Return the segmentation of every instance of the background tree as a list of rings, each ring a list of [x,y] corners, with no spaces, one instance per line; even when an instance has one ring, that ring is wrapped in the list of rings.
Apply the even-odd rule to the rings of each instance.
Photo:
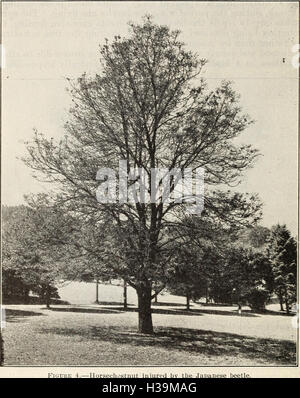
[[[154,302],[154,303],[158,303],[158,295],[163,292],[164,288],[165,290],[166,283],[163,281],[159,281],[155,280],[157,281],[153,281],[153,285],[152,288],[154,292],[154,298],[153,296]]]
[[[263,226],[257,225],[256,226],[252,226],[248,228],[244,228],[243,230],[239,231],[239,235],[238,237],[239,242],[243,244],[244,248],[246,246],[255,249],[260,250],[265,248],[267,244],[270,233],[270,229],[267,228]]]
[[[186,309],[190,311],[190,300],[197,300],[205,294],[206,285],[206,281],[203,270],[201,266],[199,253],[196,252],[195,248],[190,245],[183,245],[174,249],[176,254],[173,260],[173,263],[168,276],[168,289],[172,294],[184,296],[186,297]]]
[[[88,282],[94,282],[96,286],[96,294],[95,303],[100,305],[99,296],[99,284],[104,283],[111,283],[111,279],[118,279],[118,275],[113,274],[110,268],[108,272],[106,267],[99,267],[99,259],[94,259],[96,260],[91,267],[87,266],[80,278],[81,281]],[[123,306],[126,310],[128,306],[127,297],[127,283],[125,279],[122,284],[123,290]]]
[[[274,279],[274,288],[280,302],[281,310],[283,310],[283,303],[285,303],[286,311],[288,314],[290,311],[290,306],[297,301],[297,247],[296,240],[292,237],[290,232],[285,225],[281,225],[277,224],[271,228],[271,232],[268,241],[267,251],[272,265],[272,271]]]
[[[2,206],[2,214],[3,240],[3,262],[2,275],[2,296],[6,302],[7,297],[18,297],[24,302],[28,302],[29,291],[29,287],[24,281],[21,275],[17,272],[15,263],[11,264],[5,263],[5,259],[8,254],[9,250],[5,243],[6,232],[10,227],[10,221],[22,216],[22,215],[25,210],[25,206]]]
[[[74,106],[70,111],[70,119],[66,125],[66,135],[58,144],[36,132],[33,141],[27,145],[28,156],[25,160],[26,164],[61,190],[56,204],[86,220],[90,220],[107,234],[103,241],[102,254],[121,278],[137,290],[139,311],[139,332],[152,333],[151,301],[153,283],[164,280],[168,264],[172,256],[172,245],[168,245],[168,227],[170,222],[180,224],[187,203],[167,203],[160,195],[154,203],[147,203],[122,200],[116,203],[99,203],[96,199],[97,184],[96,175],[99,168],[119,169],[119,160],[126,161],[128,171],[138,167],[143,171],[150,188],[153,182],[151,168],[164,168],[168,170],[205,167],[205,208],[217,217],[232,223],[254,223],[260,216],[260,206],[255,195],[245,195],[215,189],[219,184],[231,186],[240,182],[243,172],[252,166],[258,152],[249,145],[238,145],[234,139],[251,123],[249,117],[243,114],[239,105],[239,98],[227,81],[213,91],[208,91],[205,82],[199,76],[206,61],[186,49],[179,39],[180,31],[171,31],[168,27],[154,24],[149,16],[140,24],[130,23],[130,35],[126,39],[116,35],[111,45],[107,42],[101,48],[101,71],[91,78],[85,74],[71,84],[71,93]],[[170,183],[170,192],[173,193],[176,183],[173,179]],[[138,190],[133,183],[131,189],[136,195]],[[121,224],[126,219],[126,225]]]
[[[15,297],[21,294],[26,303],[28,302],[30,289],[33,293],[37,293],[49,308],[51,298],[58,298],[57,290],[54,284],[62,277],[62,273],[65,268],[62,264],[64,259],[65,249],[61,244],[62,236],[68,227],[65,219],[50,206],[46,206],[45,202],[36,202],[36,207],[28,206],[24,205],[10,208],[4,208],[3,213],[3,283],[4,297]]]
[[[230,242],[231,235],[236,227],[232,228],[231,225],[208,215],[205,209],[200,217],[195,215],[183,218],[180,224],[171,225],[169,231],[172,235],[174,247],[173,252],[175,255],[170,268],[168,286],[173,293],[185,295],[184,290],[195,301],[205,296],[208,303],[210,295],[210,287],[213,286],[217,273],[224,261],[224,255]]]
[[[249,248],[245,248],[239,245],[232,245],[227,248],[227,252],[225,256],[225,260],[219,262],[215,277],[211,284],[211,293],[215,301],[223,303],[236,304],[241,308],[241,304],[248,305],[254,310],[260,311],[265,309],[265,306],[271,295],[273,287],[272,280],[272,269],[268,258],[264,252],[259,252]]]

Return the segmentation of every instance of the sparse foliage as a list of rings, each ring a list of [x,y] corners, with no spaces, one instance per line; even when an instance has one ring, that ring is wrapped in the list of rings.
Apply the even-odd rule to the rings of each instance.
[[[139,305],[139,330],[143,333],[152,333],[151,302],[153,286],[165,280],[166,270],[173,255],[169,230],[170,226],[181,225],[186,204],[174,203],[164,203],[161,197],[154,203],[98,203],[96,199],[97,182],[96,175],[99,168],[118,169],[119,160],[126,160],[128,169],[143,168],[151,188],[151,168],[178,169],[182,171],[186,168],[205,168],[205,208],[216,220],[235,225],[247,225],[259,219],[261,206],[256,196],[218,190],[219,183],[230,187],[240,182],[244,171],[251,167],[258,153],[249,145],[237,145],[234,141],[251,123],[250,118],[242,113],[237,95],[229,82],[224,82],[215,90],[209,91],[200,75],[206,61],[186,49],[179,38],[180,32],[154,24],[150,17],[146,17],[142,24],[130,23],[130,34],[128,38],[115,37],[112,43],[105,42],[100,51],[102,70],[92,78],[85,74],[70,84],[73,106],[70,112],[70,119],[66,125],[66,135],[58,144],[36,132],[33,141],[27,145],[28,153],[25,163],[46,180],[54,183],[60,190],[55,203],[67,212],[73,212],[78,217],[97,226],[103,235],[103,243],[100,254],[117,274],[137,290]],[[170,190],[174,191],[174,181]]]

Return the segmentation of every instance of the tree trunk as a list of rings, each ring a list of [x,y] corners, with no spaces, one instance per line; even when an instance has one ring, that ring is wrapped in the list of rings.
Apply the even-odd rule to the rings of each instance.
[[[24,287],[23,292],[23,299],[25,304],[28,304],[29,302],[29,295],[30,289],[26,287]]]
[[[289,314],[290,314],[290,310],[288,301],[287,299],[285,303],[286,307],[286,313]]]
[[[46,290],[45,299],[46,297],[46,306],[49,310],[50,308],[51,296],[51,292],[50,285],[47,285]]]
[[[190,297],[188,292],[186,295],[186,309],[189,310],[190,310]]]
[[[289,314],[290,314],[289,302],[288,298],[288,294],[286,290],[285,291],[285,299],[286,313]]]
[[[99,304],[99,291],[98,287],[99,285],[99,281],[97,278],[96,280],[96,299],[95,303],[98,304]]]
[[[149,334],[153,334],[153,329],[151,309],[151,286],[146,286],[148,287],[140,288],[137,290],[138,300],[138,313],[139,315],[138,330],[140,333]]]
[[[283,304],[283,300],[281,290],[278,295],[280,306],[280,311],[284,311]]]
[[[123,301],[124,309],[127,309],[127,284],[125,280],[124,279],[123,292]]]

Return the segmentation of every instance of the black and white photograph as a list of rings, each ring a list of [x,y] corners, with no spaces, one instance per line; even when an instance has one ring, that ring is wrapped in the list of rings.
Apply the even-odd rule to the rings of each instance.
[[[258,368],[272,376],[299,377],[298,359],[299,341],[298,249],[299,12],[299,2],[103,1],[6,1],[2,3],[1,118],[1,331],[0,376],[12,368],[15,376],[32,368],[39,372],[54,366],[56,371],[44,371],[44,377],[54,377],[62,366],[75,378],[74,367],[81,369],[82,377],[102,377],[106,375],[144,377],[181,377],[185,368],[196,377],[225,377],[249,369],[241,377],[251,376]]]

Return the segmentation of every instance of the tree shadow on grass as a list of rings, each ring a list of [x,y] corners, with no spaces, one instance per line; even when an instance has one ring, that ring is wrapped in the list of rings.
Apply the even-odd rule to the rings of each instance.
[[[295,316],[296,314],[297,313],[291,311],[288,315],[285,311],[278,311],[266,309],[262,310],[243,309],[242,312],[242,316],[248,314],[250,314],[247,316],[257,316],[253,314],[262,315],[267,315],[286,316]],[[211,307],[209,306],[218,307],[233,307],[233,305],[227,304],[216,304],[196,303],[198,304],[205,307]],[[234,311],[225,311],[231,313],[233,313],[238,311],[236,310],[232,310]],[[204,311],[210,314],[210,310],[208,311]],[[211,312],[212,314],[214,310],[212,310]]]
[[[270,315],[281,316],[285,316],[292,317],[296,315],[296,313],[294,312],[290,312],[288,315],[286,312],[280,311],[269,310],[265,310],[260,312],[257,311],[257,313],[264,315]]]
[[[104,314],[116,314],[122,312],[117,308],[92,308],[74,307],[52,307],[48,309],[52,311],[65,312],[87,313]]]
[[[242,317],[257,317],[257,315],[252,312],[253,311],[247,310],[243,310],[241,314],[238,313],[238,310],[222,310],[203,310],[199,309],[201,310],[195,310],[195,312],[198,312],[202,314],[219,315],[235,316]]]
[[[119,305],[123,306],[123,302],[119,301],[120,302],[112,302],[104,301],[100,301],[97,303],[93,303],[96,305],[117,305],[121,306]],[[128,304],[127,302],[127,306],[132,306],[135,304]]]
[[[158,303],[152,302],[151,305],[154,306],[164,306],[181,307],[185,307],[186,305],[181,303],[177,303],[165,302],[156,302]],[[193,305],[192,303],[191,306]]]
[[[241,316],[236,310],[230,311],[215,310],[193,309],[193,308],[189,310],[179,309],[172,309],[152,308],[152,310],[151,310],[153,314],[176,315],[187,316],[199,316],[207,314],[214,315],[219,315],[245,317],[256,317],[258,316],[249,311],[243,311]],[[138,312],[138,308],[129,308],[125,309],[122,307],[113,307],[116,309],[120,311],[121,312],[123,311]],[[112,309],[113,308],[107,307],[108,308]]]
[[[210,307],[233,307],[234,305],[234,304],[218,303],[206,303],[204,302],[196,301],[196,304],[198,304],[205,307],[207,306]]]
[[[138,333],[132,328],[115,327],[91,327],[79,328],[53,328],[41,331],[41,333],[51,333],[68,336],[80,336],[89,340],[108,342],[118,345],[123,344],[134,347],[151,347],[162,348],[167,350],[182,351],[195,355],[203,355],[207,357],[209,362],[209,357],[220,357],[220,366],[227,357],[236,357],[236,364],[242,366],[245,359],[253,361],[254,364],[296,365],[296,344],[291,341],[262,338],[258,338],[228,333],[185,328],[163,327],[156,327],[154,335],[146,335]]]
[[[25,321],[27,317],[45,315],[45,314],[37,312],[32,311],[28,311],[12,309],[5,309],[5,314],[7,323],[8,322],[20,322]]]

